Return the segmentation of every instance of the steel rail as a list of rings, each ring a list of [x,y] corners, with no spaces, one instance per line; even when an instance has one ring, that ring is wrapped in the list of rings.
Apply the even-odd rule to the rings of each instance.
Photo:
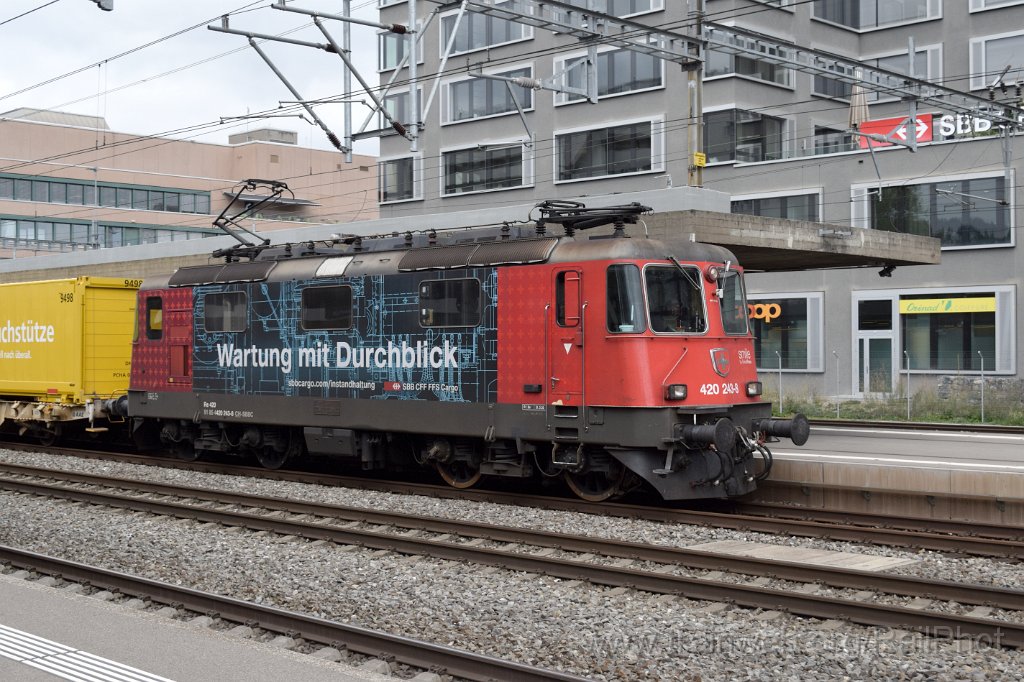
[[[467,651],[267,606],[53,557],[0,545],[0,561],[17,567],[84,583],[110,591],[170,604],[201,613],[215,613],[221,618],[244,623],[255,622],[257,627],[275,632],[296,634],[304,639],[334,646],[341,644],[351,651],[373,656],[390,655],[403,664],[430,670],[442,670],[447,674],[473,680],[560,680],[578,682],[587,679],[566,673],[548,670]]]
[[[25,466],[0,464],[0,471],[38,477],[59,478],[77,483],[109,487],[144,494],[183,497],[215,503],[265,509],[295,515],[306,515],[444,534],[454,534],[487,540],[674,565],[706,570],[724,570],[735,573],[771,577],[798,582],[819,582],[833,587],[874,591],[907,596],[926,596],[977,605],[998,604],[1002,608],[1024,611],[1024,591],[919,578],[837,567],[809,565],[805,563],[740,556],[683,548],[590,537],[476,522],[390,512],[210,489],[171,485],[139,480],[51,470]],[[0,478],[0,488],[5,487],[7,479]]]
[[[831,523],[872,528],[893,528],[908,531],[938,533],[1006,540],[1014,542],[1024,542],[1024,527],[993,524],[975,523],[918,516],[892,516],[862,512],[854,512],[798,507],[781,504],[739,501],[725,504],[730,510],[743,515],[754,515],[775,518],[787,518],[826,523]]]
[[[1024,427],[1020,426],[995,424],[976,424],[933,422],[907,422],[901,421],[867,420],[863,421],[821,418],[809,419],[811,427],[818,426],[823,426],[854,429],[859,428],[875,428],[897,430],[911,430],[974,433],[997,433],[1019,435],[1024,433]]]
[[[597,565],[581,561],[518,553],[438,540],[430,540],[404,535],[386,535],[345,527],[326,526],[138,498],[122,498],[104,493],[4,480],[3,487],[32,494],[73,500],[245,528],[408,554],[419,554],[452,561],[463,561],[606,585],[628,587],[656,593],[681,595],[687,598],[728,602],[752,608],[774,609],[802,616],[845,619],[858,624],[907,628],[942,637],[973,637],[1001,646],[1024,648],[1024,623],[981,618],[819,596],[749,585],[735,584],[621,567]]]
[[[792,535],[802,537],[959,553],[971,555],[1024,559],[1024,545],[1013,539],[1013,527],[984,524],[971,536],[882,527],[868,523],[858,528],[811,520],[771,518],[758,514],[741,514],[629,504],[615,502],[593,503],[577,499],[501,491],[457,489],[441,485],[387,481],[340,475],[273,470],[210,462],[186,462],[133,455],[115,455],[73,450],[62,450],[75,456],[113,459],[142,465],[175,468],[228,475],[244,475],[267,479],[445,498],[477,501],[672,523],[681,523],[749,532]]]

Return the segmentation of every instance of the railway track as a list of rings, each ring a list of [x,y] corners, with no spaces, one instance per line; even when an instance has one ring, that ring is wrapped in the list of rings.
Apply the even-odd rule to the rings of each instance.
[[[88,584],[91,588],[165,604],[202,614],[216,614],[218,618],[309,641],[347,650],[373,658],[385,655],[404,665],[419,669],[440,671],[457,678],[471,680],[514,679],[518,680],[583,682],[584,678],[440,645],[350,625],[158,581],[4,546],[0,546],[0,565],[57,577],[63,580]]]
[[[840,617],[859,624],[913,629],[937,636],[967,636],[1010,647],[1024,647],[1024,591],[969,585],[792,562],[769,560],[460,521],[319,504],[228,492],[8,465],[3,465],[0,487],[8,490],[174,517],[362,547],[473,563],[697,599],[729,602],[740,606],[780,611],[817,618]],[[897,596],[948,602],[937,609],[901,606]],[[732,580],[693,576],[695,570],[733,571]],[[962,605],[998,604],[1001,612],[990,618],[985,610],[966,611]],[[747,580],[752,576],[771,576],[771,580],[794,584],[781,588]],[[817,595],[818,585],[826,586],[837,593]]]
[[[448,486],[414,482],[392,481],[324,473],[276,470],[205,461],[185,462],[126,454],[26,445],[11,447],[28,451],[112,460],[126,463],[286,481],[451,499],[463,499],[544,509],[712,527],[731,530],[850,542],[1020,560],[1024,558],[1024,530],[1014,526],[945,521],[921,517],[892,517],[869,514],[788,507],[778,505],[731,503],[718,510],[681,508],[664,505],[627,504],[619,502],[593,503],[573,498],[483,489],[454,489]]]

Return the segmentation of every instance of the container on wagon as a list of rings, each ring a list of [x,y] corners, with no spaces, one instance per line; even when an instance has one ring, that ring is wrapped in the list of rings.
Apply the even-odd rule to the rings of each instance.
[[[12,427],[22,434],[28,432],[44,440],[54,439],[67,426],[74,424],[97,430],[106,428],[95,424],[97,420],[123,420],[130,371],[131,343],[134,329],[136,292],[142,280],[84,276],[54,280],[0,284],[0,428]]]

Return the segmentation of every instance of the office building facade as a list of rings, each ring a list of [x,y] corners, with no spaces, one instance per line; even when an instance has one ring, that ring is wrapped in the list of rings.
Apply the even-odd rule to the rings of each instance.
[[[763,35],[761,58],[710,47],[705,55],[701,85],[703,168],[695,168],[692,105],[695,79],[683,64],[598,40],[596,103],[578,91],[587,84],[578,63],[589,55],[588,45],[570,34],[481,14],[460,16],[461,3],[417,3],[423,32],[418,62],[422,128],[414,152],[404,137],[382,134],[378,178],[381,216],[400,216],[652,189],[696,182],[731,195],[733,212],[816,222],[836,240],[856,240],[859,230],[875,229],[932,236],[942,242],[942,264],[929,266],[752,274],[749,284],[758,365],[767,386],[826,396],[863,397],[941,386],[952,378],[1018,381],[1021,371],[1020,290],[1024,259],[1017,244],[1018,169],[1024,150],[1016,129],[1003,136],[1004,104],[1019,106],[1024,75],[1024,27],[1024,0],[818,0],[814,2],[735,0],[707,0],[704,23]],[[686,3],[663,0],[572,0],[585,19],[600,24],[599,12],[692,38],[695,20]],[[910,111],[907,98],[892,90],[857,91],[850,82],[860,67],[900,74],[974,96],[980,105],[970,113],[925,99],[918,103],[916,124],[899,127]],[[397,119],[410,123],[408,68],[398,68],[409,47],[399,37],[379,34],[381,84],[393,82],[384,99]],[[800,47],[859,65],[831,73],[804,68],[794,56]],[[409,12],[407,1],[379,0],[381,22],[405,23]],[[575,92],[529,89],[507,80],[518,76],[577,88]],[[501,4],[537,14],[544,3],[519,0]],[[916,141],[916,151],[880,138]],[[778,40],[777,52],[762,47]]]

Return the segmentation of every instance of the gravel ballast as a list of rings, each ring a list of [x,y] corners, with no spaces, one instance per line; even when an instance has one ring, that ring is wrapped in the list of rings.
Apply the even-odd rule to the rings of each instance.
[[[1024,653],[969,642],[925,637],[915,634],[791,616],[454,562],[282,538],[266,534],[3,492],[0,496],[0,543],[313,615],[601,679],[1009,679],[1024,680]],[[0,450],[0,461],[336,504],[683,547],[718,540],[742,540],[916,559],[892,572],[1021,589],[1024,581],[1020,564],[976,558],[953,558],[940,554],[572,513],[244,478]]]

